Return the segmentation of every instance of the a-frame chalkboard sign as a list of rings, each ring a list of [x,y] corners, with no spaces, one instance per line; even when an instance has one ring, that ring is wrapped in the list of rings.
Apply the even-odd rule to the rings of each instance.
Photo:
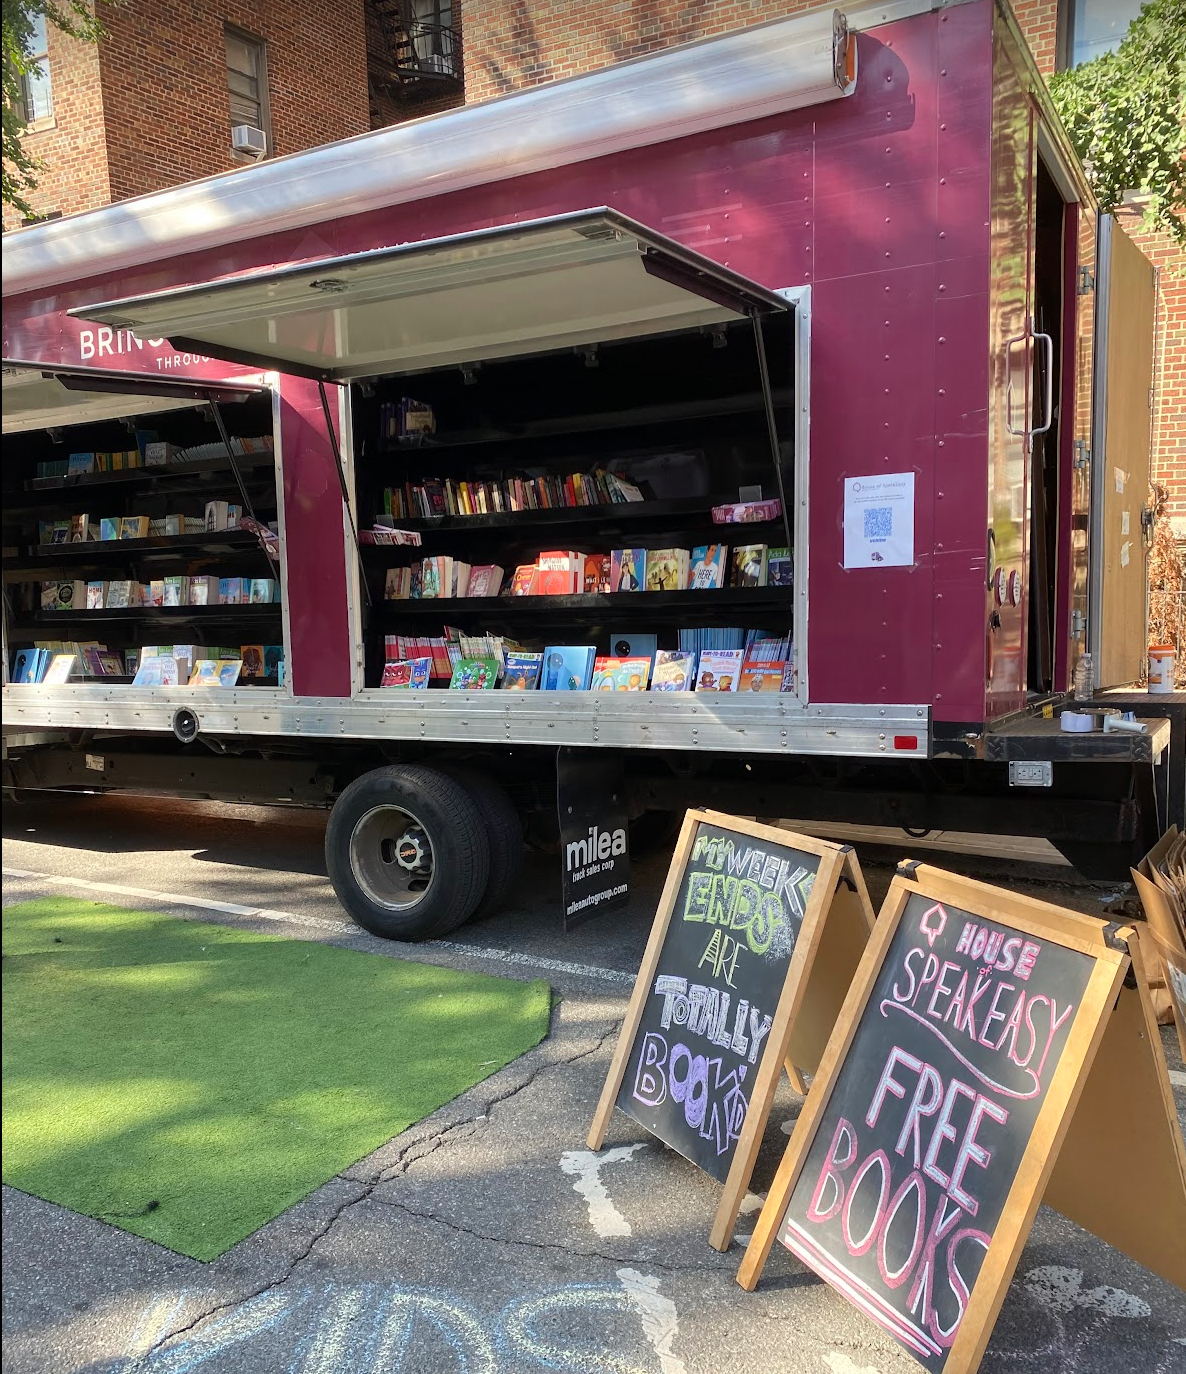
[[[780,1074],[785,1068],[797,1088],[802,1070],[815,1071],[873,927],[873,910],[852,848],[719,813],[697,810],[686,813],[648,943],[588,1138],[589,1148],[600,1149],[615,1106],[725,1185],[708,1240],[716,1249],[727,1250],[761,1143]]]
[[[909,864],[896,876],[738,1273],[739,1284],[752,1291],[776,1239],[894,1337],[929,1371],[968,1374],[978,1367],[1038,1206],[1043,1201],[1180,1287],[1186,1287],[1186,1160],[1149,991],[1145,952],[1129,930],[926,867]]]

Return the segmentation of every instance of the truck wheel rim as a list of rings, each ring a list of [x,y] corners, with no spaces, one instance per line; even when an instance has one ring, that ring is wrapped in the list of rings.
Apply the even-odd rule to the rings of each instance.
[[[424,900],[434,877],[434,856],[432,846],[424,827],[411,812],[397,806],[379,806],[365,813],[354,826],[349,843],[349,860],[352,873],[364,895],[378,906],[392,910],[406,911]]]

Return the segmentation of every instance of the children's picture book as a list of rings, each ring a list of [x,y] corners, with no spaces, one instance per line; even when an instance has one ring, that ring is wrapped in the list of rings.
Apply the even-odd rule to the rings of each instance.
[[[425,599],[436,599],[451,596],[452,559],[446,556],[436,556],[423,559],[421,567],[421,581],[420,596]]]
[[[501,687],[506,690],[531,691],[538,687],[541,675],[544,654],[527,652],[509,653],[505,654],[504,675]]]
[[[120,519],[119,532],[119,539],[141,539],[148,537],[149,525],[149,516],[125,516]]]
[[[646,576],[645,591],[652,592],[676,591],[687,589],[689,572],[689,552],[685,549],[662,549],[648,551],[646,557]]]
[[[590,688],[595,691],[627,691],[642,692],[647,690],[651,667],[651,658],[620,658],[600,655],[595,661]]]
[[[724,587],[725,567],[728,551],[727,546],[719,544],[700,546],[693,549],[689,585],[691,589],[696,590]]]
[[[411,595],[411,568],[406,566],[388,568],[385,574],[384,597],[388,600],[396,600],[409,599]]]
[[[92,473],[95,469],[95,454],[91,452],[70,453],[68,463],[68,475],[72,476]]]
[[[100,649],[87,649],[86,657],[94,675],[104,677],[125,675],[125,665],[120,654]]]
[[[768,548],[764,545],[734,547],[732,551],[732,570],[731,585],[735,587],[762,587],[767,585],[767,568]]]
[[[740,677],[739,688],[741,692],[759,692],[776,693],[781,692],[786,664],[783,660],[765,661],[751,661],[744,663]]]
[[[165,589],[164,579],[153,579],[150,583],[150,600],[149,604],[154,607],[163,607],[165,604]]]
[[[105,607],[109,609],[118,609],[127,608],[131,603],[131,592],[132,584],[130,580],[122,579],[109,581],[106,586]]]
[[[737,692],[744,654],[744,650],[705,650],[700,653],[696,676],[695,690],[699,692]]]
[[[86,514],[79,514],[70,517],[69,543],[81,542],[86,542],[90,536],[90,520]]]
[[[86,604],[86,583],[81,580],[61,582],[57,584],[57,610],[84,609]]]
[[[634,592],[641,591],[645,574],[647,554],[646,549],[625,549],[612,551],[610,557],[610,591],[614,593],[621,592]]]
[[[498,659],[491,658],[462,658],[454,665],[449,687],[456,690],[493,690],[496,684],[498,669]]]
[[[40,606],[43,611],[50,610],[56,610],[58,606],[58,593],[59,583],[55,581],[41,583],[40,594]]]
[[[495,565],[477,565],[470,568],[468,583],[463,595],[470,598],[496,597],[500,592],[505,570]]]
[[[607,553],[585,554],[584,563],[583,588],[584,594],[601,594],[610,592],[611,564],[611,556]]]
[[[238,578],[219,578],[218,604],[242,604],[242,579]]]
[[[103,541],[119,539],[121,521],[117,518],[101,518],[99,524],[100,533],[99,538]]]
[[[58,653],[53,655],[42,679],[45,684],[62,684],[67,683],[74,669],[77,655],[70,653]]]
[[[696,655],[691,652],[675,650],[658,650],[652,674],[650,691],[691,691],[694,683],[696,665]]]
[[[154,687],[178,685],[177,661],[170,655],[156,655],[143,658],[136,669],[133,686],[147,686]]]
[[[596,656],[595,646],[576,646],[548,646],[544,652],[544,663],[541,687],[545,690],[575,691],[588,689]]]
[[[188,581],[187,596],[188,604],[193,606],[202,605],[217,604],[218,598],[218,579],[202,575],[190,576]]]
[[[166,576],[163,580],[163,605],[167,607],[178,607],[184,605],[186,601],[185,595],[187,586],[187,579],[182,576]]]
[[[535,593],[538,582],[539,571],[535,564],[518,566],[513,575],[510,590],[512,596],[531,595]]]
[[[241,672],[242,664],[241,659],[233,659],[227,658],[218,660],[218,684],[223,687],[234,687],[237,683]]]
[[[251,579],[250,584],[250,604],[266,604],[273,601],[275,592],[275,580],[265,578],[263,579]]]
[[[767,585],[773,587],[785,587],[789,588],[793,586],[793,558],[789,547],[770,547],[768,551],[767,564]]]
[[[241,659],[218,659],[207,658],[195,660],[188,685],[192,687],[232,687],[237,684],[242,664]],[[167,661],[174,663],[177,661],[171,658]]]
[[[107,584],[103,581],[93,581],[87,583],[86,600],[86,606],[88,610],[104,609]]]
[[[15,684],[30,682],[30,672],[38,651],[33,648],[17,650],[14,656],[10,682]]]
[[[584,556],[573,551],[546,551],[539,554],[537,561],[539,572],[534,594],[554,596],[575,594],[581,589],[584,573]]]
[[[431,674],[432,658],[422,657],[420,658],[388,661],[384,666],[380,686],[407,689],[428,689]]]

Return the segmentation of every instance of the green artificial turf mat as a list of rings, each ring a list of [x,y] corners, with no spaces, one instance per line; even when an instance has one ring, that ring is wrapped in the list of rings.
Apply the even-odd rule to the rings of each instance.
[[[103,1220],[202,1261],[214,1258],[347,1167],[537,1044],[547,1033],[551,994],[546,982],[524,983],[83,901],[53,898],[15,905],[3,911],[3,1179],[6,1184]]]

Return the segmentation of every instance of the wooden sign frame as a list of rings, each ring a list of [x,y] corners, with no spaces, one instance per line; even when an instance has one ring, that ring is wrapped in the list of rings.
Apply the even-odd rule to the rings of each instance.
[[[793,1194],[911,895],[919,894],[1091,957],[1095,962],[953,1342],[944,1363],[944,1374],[973,1374],[981,1360],[1039,1204],[1044,1201],[1178,1286],[1186,1287],[1186,1158],[1149,991],[1143,953],[1133,931],[925,866],[909,864],[894,879],[803,1110],[779,1168],[737,1276],[740,1286],[752,1292],[781,1229]],[[1117,1103],[1117,1078],[1124,1078],[1124,1102]],[[1140,1179],[1140,1187],[1124,1186],[1127,1178]]]
[[[651,991],[699,824],[706,823],[745,837],[818,856],[820,860],[767,1039],[754,1074],[748,1108],[710,1231],[709,1242],[714,1249],[727,1251],[763,1138],[781,1071],[785,1069],[795,1091],[804,1092],[802,1072],[816,1070],[876,919],[853,848],[710,810],[689,810],[685,816],[644,954],[586,1142],[592,1151],[602,1146]]]
[[[1145,969],[1151,980],[1158,962],[1163,973],[1173,1015],[1180,1052],[1186,1063],[1186,991],[1181,991],[1186,985],[1186,951],[1162,938],[1151,924],[1140,930],[1139,938],[1145,957]]]

